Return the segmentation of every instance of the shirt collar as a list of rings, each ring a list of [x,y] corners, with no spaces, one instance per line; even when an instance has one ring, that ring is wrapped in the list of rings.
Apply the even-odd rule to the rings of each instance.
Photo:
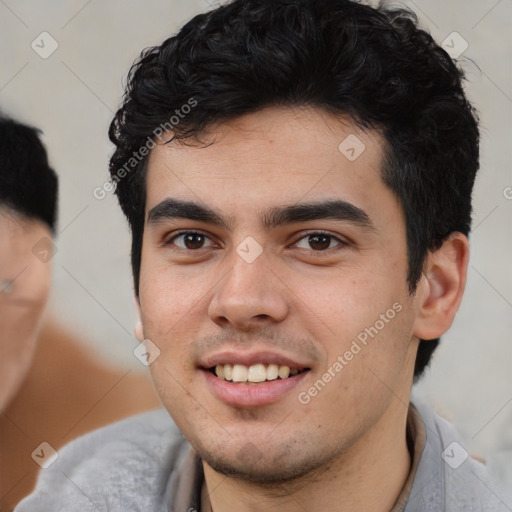
[[[420,460],[421,460],[426,444],[426,429],[419,413],[413,404],[410,402],[408,413],[406,430],[407,442],[411,458],[411,468],[403,488],[391,512],[403,512],[405,508],[412,490]]]

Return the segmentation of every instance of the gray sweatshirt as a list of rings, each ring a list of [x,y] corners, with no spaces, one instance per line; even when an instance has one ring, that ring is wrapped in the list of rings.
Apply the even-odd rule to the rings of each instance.
[[[35,491],[18,505],[14,512],[125,512],[130,511],[187,512],[200,511],[200,492],[204,477],[201,462],[165,410],[161,409],[129,418],[76,439],[62,449],[57,459],[46,469],[41,470]],[[428,406],[422,405],[415,408],[421,418],[425,441],[415,465],[416,470],[412,484],[400,501],[406,502],[405,508],[401,505],[394,509],[406,512],[512,512],[512,499],[509,491],[491,482],[484,465],[467,456],[463,443],[453,426],[439,416]]]

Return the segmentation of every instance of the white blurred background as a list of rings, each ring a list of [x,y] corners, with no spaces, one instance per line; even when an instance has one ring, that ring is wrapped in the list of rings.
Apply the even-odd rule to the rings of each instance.
[[[143,48],[161,43],[193,15],[211,8],[212,0],[66,0],[0,0],[0,108],[5,114],[42,129],[52,164],[60,177],[59,231],[54,260],[54,286],[50,309],[60,321],[87,340],[92,351],[120,366],[141,369],[131,351],[138,345],[132,333],[135,319],[129,258],[130,240],[127,224],[112,194],[101,200],[93,198],[93,189],[104,184],[108,177],[107,162],[113,148],[107,137],[107,128],[120,102],[128,69]],[[509,443],[512,449],[512,239],[512,39],[512,0],[418,0],[402,2],[414,10],[438,42],[446,41],[457,49],[468,43],[461,59],[469,79],[468,94],[480,112],[482,133],[481,168],[474,195],[474,229],[470,240],[472,251],[466,295],[453,327],[442,340],[429,373],[415,390],[457,424],[472,452],[485,456]],[[34,40],[42,53],[51,51],[52,40],[41,32],[47,32],[59,46],[48,58],[43,58],[30,46]]]

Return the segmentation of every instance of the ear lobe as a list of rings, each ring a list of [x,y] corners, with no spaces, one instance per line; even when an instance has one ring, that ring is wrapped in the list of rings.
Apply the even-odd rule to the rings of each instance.
[[[419,310],[414,326],[413,335],[421,339],[428,340],[438,338],[448,330],[454,319],[461,302],[466,282],[469,257],[469,244],[466,236],[458,232],[452,234],[437,251],[430,253],[427,260],[427,267],[422,283],[427,292],[421,295],[417,294]]]
[[[142,320],[141,319],[141,312],[140,305],[138,297],[134,295],[134,299],[137,318],[134,331],[136,339],[141,343],[144,341],[145,337],[144,337]]]

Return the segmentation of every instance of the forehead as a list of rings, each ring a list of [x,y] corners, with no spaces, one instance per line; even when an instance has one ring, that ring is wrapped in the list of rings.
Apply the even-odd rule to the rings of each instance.
[[[374,130],[362,130],[348,117],[336,116],[314,108],[269,108],[231,121],[211,126],[199,136],[199,142],[158,144],[149,154],[146,182],[147,187],[146,210],[149,211],[162,201],[171,197],[217,206],[222,209],[248,213],[269,206],[337,197],[357,206],[361,206],[384,194],[389,201],[394,202],[394,197],[383,183],[380,173],[384,143],[379,133]]]
[[[16,211],[6,207],[0,206],[0,238],[5,241],[8,238],[19,238],[28,237],[38,228],[39,222],[34,219],[31,219]]]
[[[8,262],[19,263],[21,258],[28,257],[32,257],[32,250],[35,244],[44,237],[51,238],[52,236],[48,227],[40,220],[27,217],[24,215],[8,208],[0,207],[0,260],[5,266]]]

